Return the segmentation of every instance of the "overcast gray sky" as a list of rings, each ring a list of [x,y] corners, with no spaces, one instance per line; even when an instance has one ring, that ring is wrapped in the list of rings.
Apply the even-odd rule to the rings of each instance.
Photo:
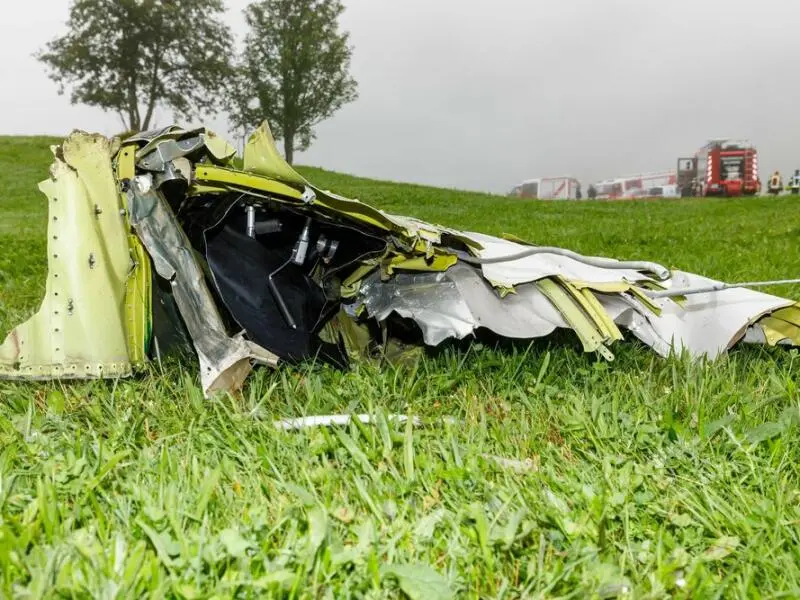
[[[676,157],[690,155],[710,137],[750,138],[761,151],[762,181],[766,170],[800,168],[800,132],[796,126],[800,101],[800,0],[434,0],[347,0],[342,23],[355,46],[352,71],[359,84],[360,97],[318,128],[318,141],[296,161],[366,176],[480,190],[505,191],[522,178],[572,174],[586,181],[674,167]],[[68,0],[28,0],[3,6],[6,25],[0,38],[0,134],[64,134],[75,127],[110,134],[121,129],[116,117],[95,109],[70,105],[30,55],[62,30],[68,11]],[[240,40],[245,31],[241,12],[248,0],[228,0],[228,20]],[[227,129],[224,116],[210,121],[222,134]],[[161,113],[159,126],[172,121],[170,113]]]

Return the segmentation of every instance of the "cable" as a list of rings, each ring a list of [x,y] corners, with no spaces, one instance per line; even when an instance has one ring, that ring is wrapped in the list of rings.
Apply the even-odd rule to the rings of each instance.
[[[654,299],[714,292],[728,289],[739,288],[764,287],[766,286],[790,284],[800,284],[800,279],[787,279],[782,280],[733,283],[720,283],[704,286],[700,286],[693,288],[675,289],[655,291],[646,291],[647,296]]]
[[[290,328],[295,330],[297,329],[297,325],[281,293],[274,280],[275,276],[286,267],[292,263],[292,259],[291,257],[268,275],[268,285],[279,308],[287,324]]]
[[[483,265],[510,262],[534,255],[543,253],[563,256],[590,266],[609,269],[626,269],[653,273],[660,280],[666,280],[670,278],[670,271],[657,263],[646,261],[621,261],[613,259],[598,257],[588,257],[565,249],[554,247],[532,247],[517,253],[495,257],[476,257],[462,251],[454,251],[457,257],[464,262],[475,265]]]

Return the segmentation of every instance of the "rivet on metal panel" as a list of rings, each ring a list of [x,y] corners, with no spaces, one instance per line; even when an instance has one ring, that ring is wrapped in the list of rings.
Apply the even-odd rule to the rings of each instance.
[[[94,213],[96,217],[99,216],[103,212],[99,205],[95,204],[94,209]]]
[[[68,314],[72,315],[74,311],[74,302],[71,298],[70,300],[69,298],[67,306]]]
[[[96,263],[96,261],[93,253],[90,253],[89,256],[88,260],[89,268],[93,269]]]

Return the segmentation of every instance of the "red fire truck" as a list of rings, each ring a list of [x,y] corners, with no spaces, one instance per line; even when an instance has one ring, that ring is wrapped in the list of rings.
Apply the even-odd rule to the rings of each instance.
[[[760,190],[761,184],[758,171],[758,156],[756,148],[747,140],[718,139],[711,141],[704,146],[691,158],[678,158],[678,184],[682,196],[729,196],[756,195]]]

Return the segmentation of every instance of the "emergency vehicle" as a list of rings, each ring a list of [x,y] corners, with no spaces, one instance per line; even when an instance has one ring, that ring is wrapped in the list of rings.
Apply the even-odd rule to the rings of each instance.
[[[516,197],[525,198],[556,200],[566,200],[577,199],[580,189],[580,183],[576,178],[568,177],[553,177],[549,178],[537,178],[524,181],[512,189],[510,195]]]
[[[665,196],[664,190],[677,184],[677,174],[675,170],[670,170],[609,179],[593,184],[597,194],[596,198],[601,199],[644,198]]]
[[[758,154],[756,148],[748,140],[716,139],[710,141],[691,157],[678,159],[678,184],[682,196],[730,196],[755,195],[759,192],[761,185],[758,168]]]

